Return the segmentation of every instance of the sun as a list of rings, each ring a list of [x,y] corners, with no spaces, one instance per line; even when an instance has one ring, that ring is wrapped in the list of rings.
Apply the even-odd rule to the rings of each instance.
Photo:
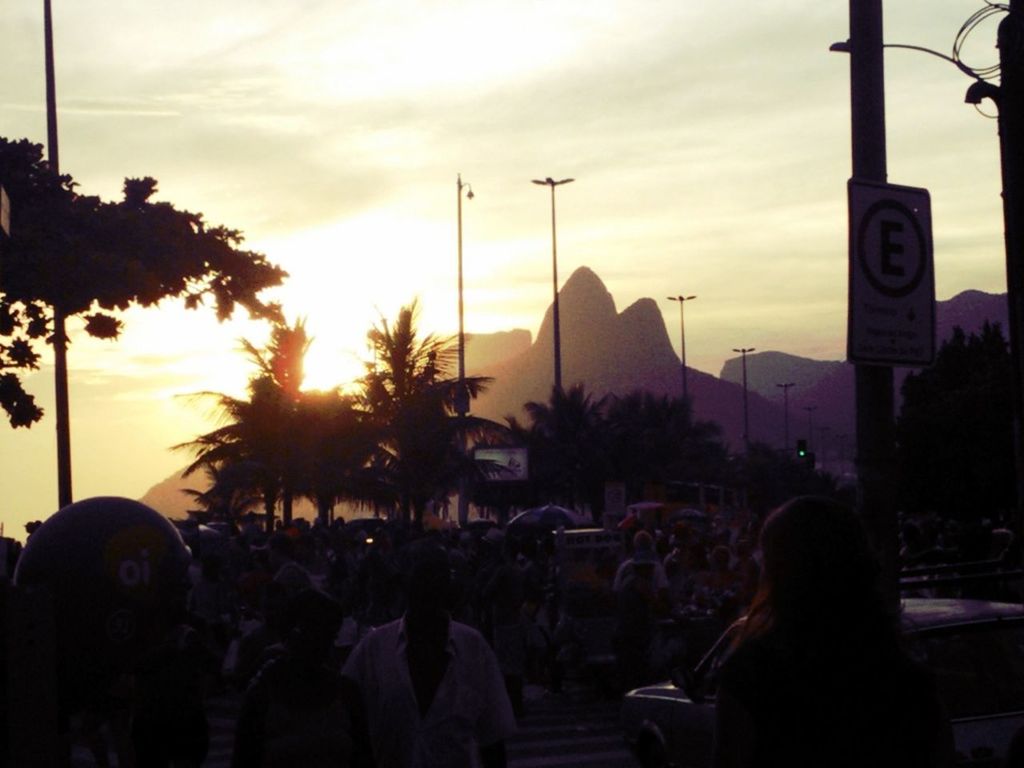
[[[365,372],[365,366],[354,354],[327,344],[313,343],[307,353],[303,365],[304,369],[303,390],[328,390],[340,387],[344,391],[351,391],[355,386],[357,381]]]

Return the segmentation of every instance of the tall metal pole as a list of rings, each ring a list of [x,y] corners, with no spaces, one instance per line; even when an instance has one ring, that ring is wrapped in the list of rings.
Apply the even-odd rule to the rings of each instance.
[[[1017,535],[1024,535],[1024,230],[1024,187],[1024,103],[1024,10],[1024,0],[1010,0],[1010,13],[1001,21],[998,30],[998,46],[1000,54],[1001,80],[998,92],[998,121],[1000,141],[1007,282],[1007,296],[1011,361],[1011,381],[1013,405],[1017,517]]]
[[[465,430],[465,423],[469,408],[469,395],[465,385],[465,341],[464,318],[463,269],[462,204],[463,188],[467,189],[467,199],[473,199],[472,187],[461,180],[461,174],[457,174],[457,233],[458,267],[458,387],[455,404],[459,422],[459,437],[462,456],[466,457],[467,450]],[[465,471],[463,468],[459,475],[459,488],[458,517],[460,525],[465,526],[468,520],[468,501]]]
[[[54,332],[53,337],[55,376],[55,409],[57,452],[58,505],[60,509],[72,502],[72,489],[69,402],[67,361],[67,341],[64,310],[58,297],[53,307]],[[59,174],[59,159],[54,62],[51,0],[44,0],[44,32],[48,163],[53,172]]]
[[[473,194],[471,186],[461,180],[461,173],[457,177],[457,221],[458,275],[458,368],[459,396],[456,404],[459,415],[464,417],[468,411],[468,397],[465,391],[465,348],[463,274],[463,245],[462,208],[463,188],[468,189],[467,199],[473,199]]]
[[[813,413],[816,410],[817,406],[804,406],[804,409],[807,413],[807,434],[808,450],[813,451],[815,446],[814,436]]]
[[[784,436],[783,449],[784,453],[788,453],[790,449],[789,432],[788,401],[788,390],[796,384],[790,381],[786,383],[779,383],[775,385],[783,390],[784,398]]]
[[[855,368],[856,396],[856,426],[857,508],[866,524],[881,562],[883,580],[891,605],[898,602],[897,526],[894,501],[894,457],[895,449],[893,376],[891,367],[859,364]],[[863,181],[885,182],[887,177],[884,88],[883,28],[882,0],[849,0],[852,174],[854,178]]]
[[[667,300],[678,302],[680,310],[680,327],[681,349],[680,355],[681,363],[681,372],[682,394],[684,400],[688,400],[688,383],[686,357],[685,326],[684,321],[684,302],[696,299],[696,295],[685,296],[680,295],[678,296],[669,296]]]
[[[559,300],[557,269],[557,247],[556,226],[555,187],[572,182],[574,178],[569,178],[556,181],[552,177],[547,177],[543,180],[531,180],[535,184],[549,186],[551,199],[552,256],[553,292],[553,337],[554,359],[554,388],[561,393],[562,387]]]
[[[747,365],[746,357],[747,353],[755,351],[755,348],[734,348],[733,351],[742,354],[743,403],[743,420],[744,428],[743,435],[745,450],[749,453],[750,444],[749,435],[748,400]]]

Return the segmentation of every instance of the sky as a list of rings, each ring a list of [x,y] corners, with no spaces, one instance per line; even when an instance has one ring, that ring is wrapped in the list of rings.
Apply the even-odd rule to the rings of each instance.
[[[469,333],[525,328],[535,334],[552,296],[550,197],[532,178],[575,178],[557,191],[558,282],[585,264],[605,282],[620,311],[642,297],[657,299],[677,350],[679,310],[666,296],[697,294],[686,306],[687,363],[716,376],[733,348],[750,347],[830,360],[845,358],[847,263],[846,183],[850,173],[849,57],[828,47],[848,37],[848,4],[806,0],[679,2],[664,0],[348,0],[62,2],[53,0],[60,163],[86,193],[117,200],[125,177],[152,176],[159,180],[158,198],[245,233],[246,243],[291,273],[275,292],[290,320],[304,316],[314,341],[307,363],[307,384],[320,388],[350,382],[363,371],[368,327],[417,297],[425,331],[457,332],[457,173],[472,186],[475,198],[463,202],[465,324]],[[268,329],[241,316],[219,325],[211,311],[188,312],[170,302],[156,309],[127,312],[125,332],[116,343],[87,339],[73,326],[69,355],[74,496],[137,496],[187,463],[187,455],[169,449],[213,427],[209,407],[187,395],[204,390],[241,394],[251,370],[238,350],[240,337],[261,343]],[[890,48],[886,54],[886,108],[889,182],[927,188],[931,193],[937,298],[967,290],[1006,291],[996,121],[962,99],[970,80],[950,63],[918,52]],[[33,429],[0,431],[0,518],[9,534],[22,539],[24,521],[48,517],[57,506],[52,357],[47,353],[42,368],[24,379],[47,413]],[[42,1],[0,5],[0,135],[46,143]],[[888,0],[884,40],[950,53],[959,26],[983,4],[977,0]],[[969,36],[962,58],[977,69],[997,63],[994,20]]]

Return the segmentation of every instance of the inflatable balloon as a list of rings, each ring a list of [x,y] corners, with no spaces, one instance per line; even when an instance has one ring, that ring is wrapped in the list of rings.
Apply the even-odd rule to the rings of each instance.
[[[51,596],[55,620],[59,699],[65,712],[100,699],[119,673],[129,671],[140,654],[159,642],[182,617],[188,586],[187,576],[190,554],[176,528],[167,519],[146,505],[120,497],[96,497],[70,504],[51,516],[29,539],[17,564],[13,580],[18,587],[43,587]]]

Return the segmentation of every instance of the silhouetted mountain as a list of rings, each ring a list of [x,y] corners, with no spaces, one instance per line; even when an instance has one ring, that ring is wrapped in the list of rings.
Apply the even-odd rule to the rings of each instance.
[[[959,326],[968,334],[980,331],[984,322],[997,323],[1002,327],[1004,337],[1008,338],[1008,307],[1006,294],[993,294],[975,290],[967,290],[945,301],[937,302],[936,336],[940,343],[951,337],[954,326]]]
[[[191,498],[182,491],[190,488],[206,490],[209,486],[201,472],[183,479],[180,470],[151,487],[139,501],[151,507],[167,517],[174,519],[185,519],[190,509],[194,508]]]
[[[790,443],[801,437],[808,438],[809,428],[813,428],[812,443],[838,441],[843,434],[852,442],[855,429],[855,383],[854,366],[843,361],[819,361],[778,352],[748,353],[747,360],[748,388],[777,403],[783,400],[782,390],[776,384],[794,382],[789,391]],[[992,294],[969,289],[947,300],[936,302],[936,341],[937,347],[950,338],[954,327],[959,326],[968,334],[979,331],[986,321],[1000,324],[1007,336],[1007,306],[1005,294]],[[740,384],[742,380],[742,358],[736,357],[725,362],[720,375],[722,379]],[[894,376],[897,413],[900,400],[900,388],[906,376],[916,369],[896,368]]]
[[[642,298],[618,314],[614,300],[597,275],[584,266],[572,273],[559,294],[561,325],[562,376],[563,388],[582,382],[595,399],[610,394],[623,395],[636,389],[677,396],[681,391],[679,360],[672,347],[661,313],[654,299]],[[493,387],[471,406],[474,414],[502,421],[507,416],[524,417],[523,406],[528,401],[548,401],[554,377],[552,311],[549,306],[534,344],[521,354],[491,369],[470,371],[495,377]],[[743,388],[690,368],[687,382],[697,419],[719,422],[727,441],[738,446],[743,434]],[[765,439],[780,419],[778,408],[752,392],[749,399],[751,437]]]
[[[514,330],[484,334],[466,334],[466,354],[467,368],[479,371],[484,371],[528,349],[532,341],[530,331],[523,329]]]
[[[560,292],[561,338],[563,387],[582,381],[594,398],[642,389],[658,394],[678,395],[681,389],[679,359],[672,348],[662,316],[653,298],[642,298],[618,314],[613,298],[597,275],[584,266],[572,274]],[[798,438],[809,438],[821,464],[835,471],[837,459],[850,460],[854,442],[854,367],[846,362],[814,360],[773,350],[747,355],[750,439],[782,447],[786,424],[780,383],[793,382],[788,398],[790,448]],[[524,417],[523,406],[527,401],[548,401],[553,383],[553,320],[549,306],[534,344],[526,330],[468,336],[467,373],[495,377],[492,387],[472,405],[472,413],[499,421],[510,415]],[[688,368],[688,385],[696,418],[719,423],[726,441],[735,449],[743,444],[743,398],[741,359],[726,360],[719,377]],[[937,343],[950,337],[954,325],[969,333],[979,330],[986,320],[1000,323],[1006,335],[1007,315],[1006,295],[970,290],[937,304]],[[153,487],[141,500],[170,517],[184,517],[192,502],[180,489],[204,486],[205,479],[199,474],[184,480],[175,474]],[[896,369],[895,383],[897,390],[910,369]],[[296,516],[312,517],[312,506],[296,507]]]
[[[197,508],[192,496],[184,492],[188,489],[205,491],[209,489],[210,482],[204,472],[198,471],[186,477],[182,477],[182,469],[166,478],[149,489],[139,501],[149,506],[171,520],[183,520],[188,518],[189,511]],[[295,498],[293,512],[294,517],[312,520],[316,517],[316,506],[304,498]]]

